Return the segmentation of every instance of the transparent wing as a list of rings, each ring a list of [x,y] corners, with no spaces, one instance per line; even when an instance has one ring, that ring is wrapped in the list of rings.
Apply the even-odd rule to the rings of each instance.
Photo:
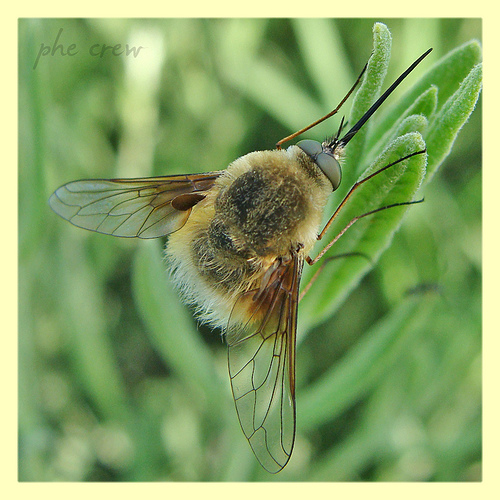
[[[148,178],[99,180],[82,180],[71,182],[58,188],[49,199],[50,206],[56,213],[76,226],[98,232],[123,237],[156,238],[169,234],[183,226],[188,218],[193,206],[206,196],[202,193],[210,189],[221,172],[212,172],[204,174],[182,175]]]
[[[232,316],[237,308],[244,307],[251,311],[251,318],[245,325],[234,318],[230,318],[227,333],[229,370],[233,395],[239,420],[243,431],[249,442],[255,455],[262,466],[271,473],[277,473],[286,465],[291,455],[295,438],[295,350],[298,291],[303,262],[303,257],[293,253],[289,261],[277,264],[264,288],[250,291],[241,295],[235,305]]]

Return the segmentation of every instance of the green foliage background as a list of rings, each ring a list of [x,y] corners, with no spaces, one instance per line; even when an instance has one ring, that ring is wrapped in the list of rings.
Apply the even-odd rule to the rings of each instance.
[[[406,91],[443,55],[469,40],[482,38],[478,19],[206,20],[139,20],[24,20],[19,21],[19,480],[24,481],[479,481],[481,470],[481,101],[440,169],[419,193],[426,202],[411,208],[387,251],[353,291],[341,281],[333,302],[334,285],[312,288],[304,303],[298,350],[297,440],[293,458],[283,472],[273,477],[260,468],[240,431],[230,393],[224,344],[219,333],[198,327],[189,310],[180,303],[161,260],[161,241],[128,241],[82,231],[60,220],[48,207],[47,198],[60,184],[80,178],[132,177],[218,170],[248,151],[274,148],[275,142],[333,109],[350,87],[371,53],[373,23],[383,21],[392,32],[392,54],[384,89],[428,46],[435,50],[372,119],[370,140],[381,139],[391,114]],[[344,174],[344,193],[371,161],[353,147]],[[138,56],[113,55],[109,48],[101,57],[88,54],[92,45],[143,46]],[[43,55],[33,69],[41,44],[52,45],[61,27],[60,43],[76,55]],[[338,130],[335,117],[306,135],[319,141]],[[446,99],[461,82],[450,72],[449,85],[437,98]],[[339,275],[342,258],[328,265],[329,281]]]

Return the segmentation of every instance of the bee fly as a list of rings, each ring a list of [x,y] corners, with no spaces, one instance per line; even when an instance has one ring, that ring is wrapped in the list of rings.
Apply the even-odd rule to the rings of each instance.
[[[341,208],[357,187],[393,165],[425,151],[417,151],[375,172],[354,185],[322,230],[318,232],[327,199],[340,185],[342,154],[345,147],[371,116],[410,72],[431,52],[430,48],[402,74],[342,138],[342,124],[335,138],[320,143],[312,140],[302,140],[284,150],[281,145],[335,114],[358,85],[367,66],[337,108],[313,124],[278,142],[276,150],[252,152],[233,161],[226,169],[207,173],[131,179],[83,180],[68,183],[55,191],[50,198],[50,205],[56,213],[78,227],[120,237],[155,238],[169,235],[166,252],[171,264],[173,277],[184,299],[195,306],[201,321],[223,328],[228,345],[228,364],[233,397],[242,430],[260,464],[271,473],[279,472],[289,461],[295,441],[295,359],[297,312],[301,274],[304,263],[315,264],[351,224],[360,218],[395,206],[416,203],[411,201],[385,206],[357,217],[313,259],[308,256],[316,242],[322,238]]]

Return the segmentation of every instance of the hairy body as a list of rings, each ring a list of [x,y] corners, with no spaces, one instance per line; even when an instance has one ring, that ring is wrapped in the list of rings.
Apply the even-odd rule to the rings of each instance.
[[[292,146],[285,150],[254,152],[237,159],[218,178],[204,200],[195,205],[187,222],[181,229],[170,236],[166,252],[171,264],[171,268],[183,295],[190,303],[195,304],[201,319],[215,326],[224,327],[230,312],[234,318],[248,319],[247,308],[252,305],[241,300],[235,310],[235,302],[242,292],[261,287],[265,276],[272,269],[278,259],[289,260],[291,251],[297,251],[302,256],[307,255],[316,241],[318,228],[328,196],[332,191],[332,185],[313,160],[297,146]]]

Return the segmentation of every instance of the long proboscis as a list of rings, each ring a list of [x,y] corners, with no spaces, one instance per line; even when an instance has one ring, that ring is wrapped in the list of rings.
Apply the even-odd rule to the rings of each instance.
[[[424,53],[395,80],[393,84],[389,87],[358,121],[342,138],[338,140],[338,145],[344,146],[348,143],[382,104],[389,96],[400,84],[418,65],[433,49],[431,48]]]

